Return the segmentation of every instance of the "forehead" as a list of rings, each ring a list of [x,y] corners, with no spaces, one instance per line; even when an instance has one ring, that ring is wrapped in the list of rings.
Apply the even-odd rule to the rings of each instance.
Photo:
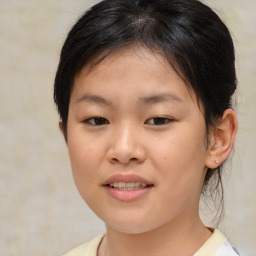
[[[119,66],[121,62],[125,64],[129,62],[135,65],[141,65],[147,68],[154,65],[157,66],[161,66],[169,69],[169,64],[161,51],[152,50],[146,47],[139,45],[129,45],[131,46],[126,46],[116,49],[103,52],[95,55],[76,75],[77,77],[82,72],[87,75],[91,73],[94,74],[106,69],[108,65],[114,64],[118,62]]]
[[[102,93],[110,88],[117,89],[121,88],[123,93],[131,88],[135,84],[137,85],[136,90],[139,93],[146,93],[153,89],[152,84],[159,85],[153,88],[160,93],[166,87],[172,87],[178,92],[184,95],[189,96],[190,100],[196,98],[190,87],[173,68],[161,52],[154,51],[143,47],[131,47],[127,48],[123,48],[115,51],[105,57],[99,56],[93,59],[90,63],[83,67],[81,71],[75,76],[74,85],[72,94],[75,94],[85,90],[102,90]]]

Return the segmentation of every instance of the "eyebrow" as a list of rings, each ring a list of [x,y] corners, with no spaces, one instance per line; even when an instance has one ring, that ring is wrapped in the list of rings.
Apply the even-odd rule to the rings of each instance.
[[[77,104],[83,101],[91,102],[92,103],[96,103],[102,105],[109,105],[107,106],[113,105],[111,104],[113,103],[108,100],[100,96],[95,95],[91,95],[88,94],[84,95],[82,97],[78,98],[76,102]]]
[[[158,94],[139,98],[139,103],[146,104],[152,104],[160,102],[170,101],[179,102],[183,102],[183,100],[175,94],[167,93],[160,93],[162,94]],[[94,95],[86,94],[77,99],[76,103],[78,104],[79,103],[85,101],[102,105],[105,105],[110,106],[114,104],[110,101],[100,96]]]
[[[145,97],[142,97],[139,99],[140,103],[147,104],[152,104],[160,102],[170,101],[179,102],[183,102],[183,100],[175,94],[169,93],[160,93],[162,94],[158,94]]]

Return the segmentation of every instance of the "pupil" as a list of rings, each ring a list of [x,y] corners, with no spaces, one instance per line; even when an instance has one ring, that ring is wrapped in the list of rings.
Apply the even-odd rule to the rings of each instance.
[[[95,124],[97,125],[101,125],[106,124],[106,119],[101,117],[97,117],[96,119],[95,117]]]
[[[154,122],[156,125],[160,125],[165,124],[165,118],[154,118]]]

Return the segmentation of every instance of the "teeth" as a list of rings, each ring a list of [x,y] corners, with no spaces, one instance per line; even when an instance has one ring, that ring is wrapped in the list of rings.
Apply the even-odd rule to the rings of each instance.
[[[129,183],[123,182],[114,182],[109,184],[111,188],[112,187],[120,190],[132,190],[144,188],[148,185],[143,183],[137,182],[127,182]]]

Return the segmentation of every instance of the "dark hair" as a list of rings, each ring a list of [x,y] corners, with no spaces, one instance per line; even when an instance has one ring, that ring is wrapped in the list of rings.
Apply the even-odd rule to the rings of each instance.
[[[202,103],[207,131],[209,127],[215,123],[222,116],[224,111],[232,106],[232,96],[236,88],[237,82],[236,78],[234,49],[231,36],[227,28],[215,12],[199,1],[195,0],[104,0],[94,6],[81,17],[73,27],[69,33],[62,49],[54,86],[54,98],[66,133],[69,103],[75,75],[87,64],[95,64],[116,50],[123,47],[139,45],[154,51],[161,52],[178,74],[185,80],[187,85],[196,93],[198,100]],[[208,184],[213,182],[214,190],[221,189],[221,204],[223,197],[223,191],[221,179],[221,166],[216,169],[208,169],[205,179],[203,193]]]

